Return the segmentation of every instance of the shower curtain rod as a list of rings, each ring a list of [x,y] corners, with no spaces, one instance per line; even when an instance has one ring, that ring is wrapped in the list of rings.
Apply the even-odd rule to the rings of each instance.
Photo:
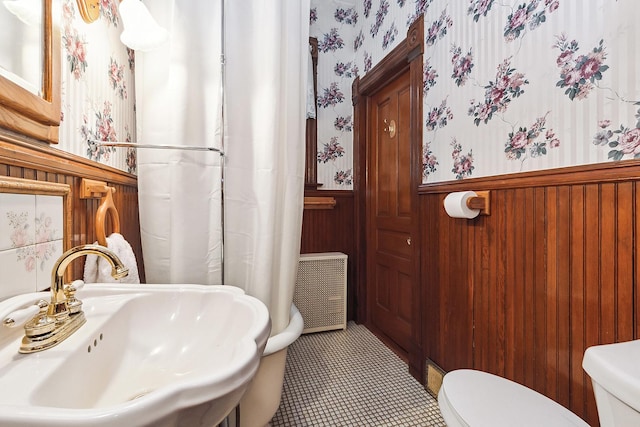
[[[212,147],[194,146],[184,146],[161,144],[145,144],[125,142],[119,142],[93,141],[88,141],[94,143],[99,146],[112,147],[129,147],[133,148],[156,149],[173,149],[177,150],[198,151],[210,151],[219,153],[222,156],[224,156],[224,152],[217,148]]]

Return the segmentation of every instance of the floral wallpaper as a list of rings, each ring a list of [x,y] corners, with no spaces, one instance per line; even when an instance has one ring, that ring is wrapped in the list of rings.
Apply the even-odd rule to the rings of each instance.
[[[436,182],[621,160],[640,157],[640,92],[639,69],[640,47],[634,18],[639,10],[635,0],[462,0],[455,2],[443,0],[357,0],[352,2],[311,0],[310,33],[319,39],[318,178],[324,189],[350,189],[353,161],[351,84],[355,75],[363,76],[403,39],[410,24],[420,15],[424,15],[425,52],[424,59],[423,182]]]
[[[134,52],[123,45],[119,38],[122,29],[117,0],[100,0],[100,18],[91,24],[85,23],[78,13],[76,0],[62,0],[54,3],[59,9],[54,11],[61,32],[62,66],[62,110],[60,132],[60,142],[56,148],[135,174],[137,170],[136,149],[98,146],[94,141],[135,141],[135,127]]]
[[[453,3],[446,0],[311,0],[310,34],[319,39],[317,177],[323,189],[352,189],[353,174],[353,111],[351,103],[351,83],[356,76],[363,76],[403,39],[409,26],[418,16],[425,15],[423,177],[424,183],[628,159],[640,156],[640,86],[637,80],[640,48],[633,18],[638,12],[635,0],[461,0]],[[118,41],[122,25],[115,0],[100,0],[101,17],[90,25],[81,20],[74,0],[61,0],[57,14],[62,38],[62,77],[63,107],[59,149],[133,173],[137,172],[135,150],[100,147],[91,141],[135,141],[134,54]]]
[[[318,57],[317,142],[318,146],[317,161],[317,170],[318,182],[323,184],[321,189],[352,189],[353,173],[352,137],[353,129],[353,110],[351,102],[351,83],[360,72],[354,61],[353,46],[356,41],[355,29],[359,23],[359,17],[354,7],[342,7],[342,3],[316,0],[312,2],[310,17],[310,36],[318,38]]]

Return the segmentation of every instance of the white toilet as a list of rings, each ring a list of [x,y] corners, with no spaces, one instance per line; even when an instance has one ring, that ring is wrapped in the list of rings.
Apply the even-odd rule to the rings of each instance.
[[[537,392],[507,379],[488,373],[475,370],[463,369],[449,372],[445,375],[438,396],[438,402],[443,418],[449,427],[556,427],[578,426],[583,427],[589,427],[586,422],[559,404]]]
[[[586,350],[583,360],[583,368],[592,380],[601,427],[632,427],[640,426],[640,340],[590,347]]]
[[[448,426],[498,427],[525,426],[589,426],[584,421],[568,410],[550,399],[530,389],[509,380],[484,372],[473,370],[456,370],[445,375],[438,397],[439,406],[443,417]],[[600,423],[601,427],[640,427],[640,340],[632,341],[591,347],[586,350],[583,360],[583,368],[592,379]]]

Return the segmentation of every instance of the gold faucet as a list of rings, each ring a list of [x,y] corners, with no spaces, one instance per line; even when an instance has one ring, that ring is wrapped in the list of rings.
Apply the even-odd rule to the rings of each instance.
[[[63,275],[68,265],[77,258],[89,254],[93,254],[104,257],[112,266],[111,276],[118,280],[128,275],[128,270],[114,252],[101,245],[83,245],[72,248],[63,254],[56,262],[52,271],[51,300],[47,305],[43,304],[39,313],[25,324],[25,334],[19,352],[24,353],[32,353],[48,349],[58,344],[68,337],[87,321],[82,310],[82,302],[75,297],[76,290],[74,286],[64,284]]]

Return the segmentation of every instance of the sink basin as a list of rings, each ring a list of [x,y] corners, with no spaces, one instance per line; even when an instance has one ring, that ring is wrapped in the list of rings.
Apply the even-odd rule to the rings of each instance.
[[[216,426],[236,406],[258,367],[261,355],[270,332],[270,321],[267,308],[259,301],[233,286],[179,285],[131,285],[89,284],[75,294],[82,302],[87,321],[74,334],[53,348],[33,354],[18,354],[24,328],[0,328],[0,425],[25,426]],[[14,297],[0,303],[0,319],[40,299],[48,299],[49,293],[33,293]]]

